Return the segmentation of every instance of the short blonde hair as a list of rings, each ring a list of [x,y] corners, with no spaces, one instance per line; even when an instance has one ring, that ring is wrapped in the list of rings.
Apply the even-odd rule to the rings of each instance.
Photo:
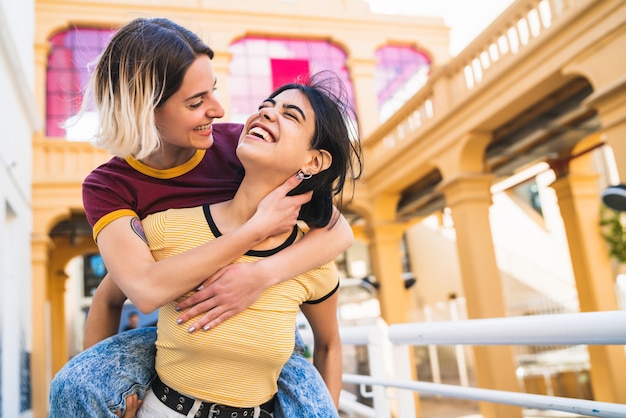
[[[213,51],[194,33],[167,19],[161,18],[140,18],[134,20],[115,33],[105,50],[99,57],[83,101],[82,114],[88,102],[92,99],[98,111],[98,130],[94,139],[95,145],[123,158],[132,155],[139,160],[151,154],[161,146],[161,140],[155,121],[154,111],[178,90],[188,69],[198,56],[205,54],[213,59]]]

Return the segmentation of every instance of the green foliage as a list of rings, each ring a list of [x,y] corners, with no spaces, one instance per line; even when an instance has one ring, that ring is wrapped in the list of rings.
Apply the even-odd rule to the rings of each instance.
[[[613,210],[602,205],[600,215],[600,223],[602,235],[609,247],[609,256],[615,259],[621,263],[626,263],[626,233],[623,220],[624,213]]]

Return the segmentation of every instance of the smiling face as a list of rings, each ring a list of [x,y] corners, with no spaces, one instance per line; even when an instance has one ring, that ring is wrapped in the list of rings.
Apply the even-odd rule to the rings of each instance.
[[[315,129],[315,115],[310,103],[305,95],[298,90],[292,89],[283,92],[272,99],[266,99],[259,108],[259,112],[252,115],[246,121],[237,150],[237,154],[245,168],[247,174],[258,172],[269,179],[271,175],[277,182],[281,182],[307,165],[311,159],[319,156],[319,151],[311,148],[311,142]]]
[[[210,59],[207,55],[200,55],[190,67],[185,74],[180,88],[160,106],[155,111],[155,121],[163,143],[163,151],[168,152],[177,148],[196,149],[207,149],[213,144],[212,129],[211,125],[215,118],[221,118],[224,114],[224,110],[218,101],[214,93],[216,86],[216,79]]]

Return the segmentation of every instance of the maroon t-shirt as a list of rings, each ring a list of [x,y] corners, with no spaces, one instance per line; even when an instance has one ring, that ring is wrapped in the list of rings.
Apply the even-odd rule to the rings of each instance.
[[[193,207],[228,200],[233,197],[243,177],[243,168],[236,155],[236,148],[243,124],[217,123],[213,125],[214,144],[206,151],[199,150],[191,160],[180,166],[164,170],[158,170],[145,166],[133,158],[125,159],[115,157],[92,171],[83,182],[83,203],[88,221],[94,229],[94,237],[107,224],[118,217],[129,215],[128,211],[134,212],[140,219],[144,219],[147,215],[173,208]]]

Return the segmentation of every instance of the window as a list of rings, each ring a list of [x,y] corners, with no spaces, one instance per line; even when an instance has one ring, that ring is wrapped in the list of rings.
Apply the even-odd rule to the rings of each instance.
[[[83,263],[84,297],[92,297],[94,294],[96,289],[106,274],[107,270],[100,254],[83,255]]]
[[[77,139],[86,140],[91,138],[81,135],[79,127],[75,134],[68,133],[62,125],[66,120],[77,113],[81,105],[83,92],[90,74],[90,66],[105,47],[114,31],[110,30],[81,28],[73,28],[57,34],[50,39],[51,47],[46,74],[46,135],[50,137],[70,137],[67,139]]]
[[[342,50],[328,41],[318,40],[307,40],[255,37],[248,37],[234,43],[231,47],[231,52],[233,56],[230,67],[231,118],[232,122],[243,122],[251,112],[255,111],[260,103],[277,87],[286,83],[295,81],[300,77],[305,78],[310,75],[323,70],[333,70],[345,84],[350,101],[353,102],[352,86],[345,63],[346,55]]]
[[[409,46],[386,46],[379,49],[376,53],[377,63],[375,73],[375,85],[378,98],[380,121],[384,121],[398,109],[424,85],[430,70],[430,60],[425,54]]]

